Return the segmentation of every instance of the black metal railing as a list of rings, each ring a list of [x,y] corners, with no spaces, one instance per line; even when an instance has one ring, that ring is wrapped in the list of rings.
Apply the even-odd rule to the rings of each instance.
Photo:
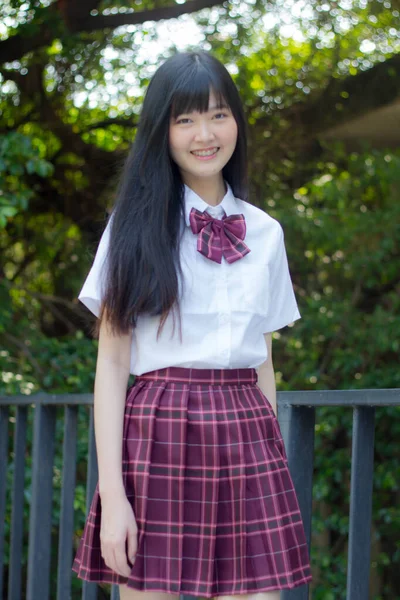
[[[338,390],[283,392],[279,394],[278,405],[279,420],[287,452],[290,469],[296,490],[304,523],[309,549],[311,539],[312,487],[314,440],[315,409],[322,406],[343,407],[352,407],[353,413],[351,472],[348,557],[346,600],[366,600],[369,595],[371,533],[375,407],[400,405],[400,389],[375,390]],[[282,592],[281,600],[309,600],[308,586],[302,586],[294,590]]]
[[[52,542],[54,461],[59,408],[64,407],[62,473],[60,496],[60,513],[58,525],[57,600],[70,600],[71,594],[74,523],[74,501],[76,478],[78,408],[83,405],[89,410],[89,425],[88,462],[86,486],[86,510],[88,510],[97,480],[97,466],[93,427],[93,394],[59,395],[38,394],[33,396],[0,396],[0,597],[9,600],[49,600]],[[400,405],[400,389],[381,390],[306,391],[278,393],[278,416],[287,452],[289,463],[303,518],[309,547],[311,542],[312,493],[315,419],[315,408],[326,406],[351,407],[353,411],[351,482],[347,585],[347,600],[364,600],[368,597],[370,562],[375,406]],[[29,410],[34,410],[32,453],[32,462],[27,575],[25,587],[22,577],[26,452]],[[5,526],[7,491],[11,492],[11,520],[9,530],[8,583],[4,582]],[[308,585],[281,593],[282,600],[308,600],[309,594]],[[98,598],[98,584],[83,582],[82,595],[83,600],[93,600]],[[13,448],[10,457],[9,444],[10,428],[13,424]],[[111,599],[118,600],[118,587],[112,586]],[[7,482],[11,479],[11,490],[7,490]],[[12,478],[9,473],[11,462],[13,466]]]

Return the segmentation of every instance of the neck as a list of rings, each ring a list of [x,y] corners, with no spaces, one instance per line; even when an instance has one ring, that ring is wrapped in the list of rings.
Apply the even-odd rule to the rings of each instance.
[[[189,187],[201,198],[208,204],[212,206],[217,206],[223,199],[226,193],[226,189],[222,174],[217,180],[197,179],[192,179],[188,176],[183,178],[184,183]]]

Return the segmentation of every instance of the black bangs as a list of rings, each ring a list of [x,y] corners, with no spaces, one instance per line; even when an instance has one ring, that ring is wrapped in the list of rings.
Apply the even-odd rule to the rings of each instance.
[[[212,90],[216,98],[217,103],[215,108],[220,109],[227,107],[226,94],[223,89],[220,78],[214,77],[203,65],[195,64],[190,73],[186,71],[181,78],[178,77],[172,93],[171,112],[171,117],[175,118],[181,115],[196,111],[203,113],[209,110],[210,91]]]

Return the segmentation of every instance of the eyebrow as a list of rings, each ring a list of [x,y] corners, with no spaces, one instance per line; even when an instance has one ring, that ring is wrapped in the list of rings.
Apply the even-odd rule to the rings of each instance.
[[[224,103],[222,104],[220,104],[209,107],[208,111],[209,110],[210,111],[215,110],[226,109],[230,108]]]
[[[209,107],[207,111],[204,112],[211,112],[217,110],[230,110],[229,106],[227,104],[223,103],[224,104],[219,104]],[[176,118],[177,118],[183,115],[188,115],[192,113],[193,112],[199,112],[195,109],[191,110],[193,111],[188,110],[187,112],[177,113],[175,117]]]

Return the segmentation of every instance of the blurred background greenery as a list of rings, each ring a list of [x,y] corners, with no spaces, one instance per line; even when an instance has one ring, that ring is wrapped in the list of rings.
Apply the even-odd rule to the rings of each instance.
[[[377,388],[400,388],[399,350],[400,322],[400,0],[250,0],[236,1],[190,0],[176,3],[171,0],[3,0],[0,12],[0,394],[68,393],[93,392],[97,342],[90,337],[91,315],[75,298],[90,266],[107,214],[112,206],[116,179],[134,134],[145,86],[161,59],[177,49],[201,48],[211,51],[226,64],[241,91],[249,121],[251,201],[282,222],[294,286],[303,318],[292,328],[275,333],[274,354],[278,390]],[[312,600],[345,599],[351,435],[351,409],[321,408],[317,411],[312,554],[314,577]],[[399,407],[377,409],[372,540],[371,599],[394,600],[400,597],[400,472],[397,440],[400,435]],[[87,428],[87,411],[82,408],[79,419],[77,488],[75,504],[77,536],[84,523]],[[56,566],[62,438],[62,421],[57,429],[57,454],[54,471],[53,561]],[[31,432],[29,428],[26,477],[26,547],[29,508]],[[10,436],[9,482],[13,471],[12,441]],[[79,598],[80,582],[74,579],[73,597]],[[11,510],[9,498],[6,526],[6,544]]]

